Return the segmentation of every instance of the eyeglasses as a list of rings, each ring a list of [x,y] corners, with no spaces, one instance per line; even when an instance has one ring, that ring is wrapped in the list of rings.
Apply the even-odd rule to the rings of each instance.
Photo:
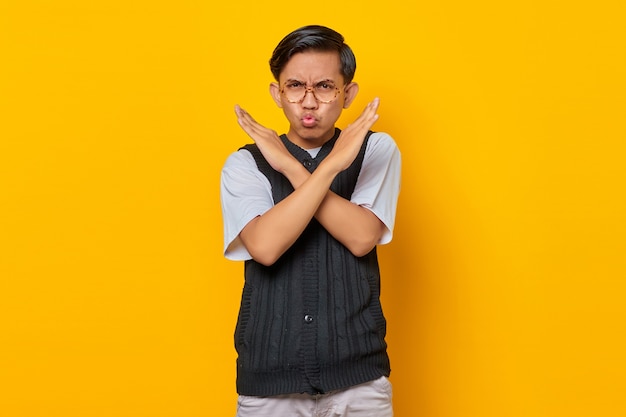
[[[337,97],[341,90],[331,81],[321,81],[311,87],[299,81],[293,81],[293,80],[285,83],[279,92],[291,103],[300,103],[304,101],[307,92],[311,92],[316,100],[321,103],[332,103]]]

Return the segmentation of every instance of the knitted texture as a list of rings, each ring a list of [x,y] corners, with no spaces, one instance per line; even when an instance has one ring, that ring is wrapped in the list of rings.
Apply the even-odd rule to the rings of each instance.
[[[386,324],[380,303],[380,278],[376,249],[362,257],[356,257],[321,226],[317,220],[312,219],[297,241],[270,267],[251,260],[245,262],[245,280],[235,337],[235,345],[238,353],[237,366],[237,392],[244,395],[265,396],[293,393],[322,393],[363,383],[391,373],[385,340]],[[270,181],[275,205],[294,191],[293,187],[283,175],[272,169],[253,143],[244,147],[252,153],[259,169]],[[357,157],[351,166],[336,177],[331,186],[332,191],[349,200],[356,184],[365,153],[369,132]],[[341,131],[336,129],[334,137],[324,144],[315,158],[283,136],[280,137],[290,153],[312,172],[331,151]]]

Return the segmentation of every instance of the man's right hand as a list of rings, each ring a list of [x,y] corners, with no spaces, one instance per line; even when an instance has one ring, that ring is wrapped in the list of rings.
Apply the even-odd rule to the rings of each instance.
[[[242,129],[252,138],[265,158],[273,169],[281,173],[285,174],[288,168],[296,165],[300,165],[294,157],[289,152],[278,135],[275,131],[265,127],[253,119],[252,116],[238,105],[235,105],[235,112],[237,116],[237,120]]]

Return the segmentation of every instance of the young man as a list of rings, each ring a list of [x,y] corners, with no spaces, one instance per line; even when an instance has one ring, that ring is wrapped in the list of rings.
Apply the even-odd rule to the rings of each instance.
[[[241,148],[227,159],[222,171],[221,194],[224,223],[225,257],[234,260],[245,260],[245,280],[234,342],[238,353],[237,367],[238,417],[346,416],[392,416],[391,387],[387,378],[390,372],[385,339],[386,325],[379,299],[380,281],[376,245],[391,241],[400,179],[400,154],[390,135],[369,131],[377,119],[378,98],[369,103],[359,117],[342,131],[334,126],[342,111],[350,106],[358,92],[358,85],[352,81],[356,67],[354,55],[339,33],[323,26],[307,26],[290,33],[277,46],[270,61],[270,67],[276,81],[270,84],[270,94],[289,122],[289,131],[282,136],[258,123],[238,105],[235,109],[239,125],[256,143]]]

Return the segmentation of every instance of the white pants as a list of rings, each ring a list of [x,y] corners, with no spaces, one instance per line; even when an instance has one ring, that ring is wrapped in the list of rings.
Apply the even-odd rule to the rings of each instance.
[[[373,381],[345,389],[317,395],[301,394],[291,394],[267,397],[259,397],[240,395],[238,399],[237,413],[236,417],[393,417],[392,400],[392,387],[386,376]]]

